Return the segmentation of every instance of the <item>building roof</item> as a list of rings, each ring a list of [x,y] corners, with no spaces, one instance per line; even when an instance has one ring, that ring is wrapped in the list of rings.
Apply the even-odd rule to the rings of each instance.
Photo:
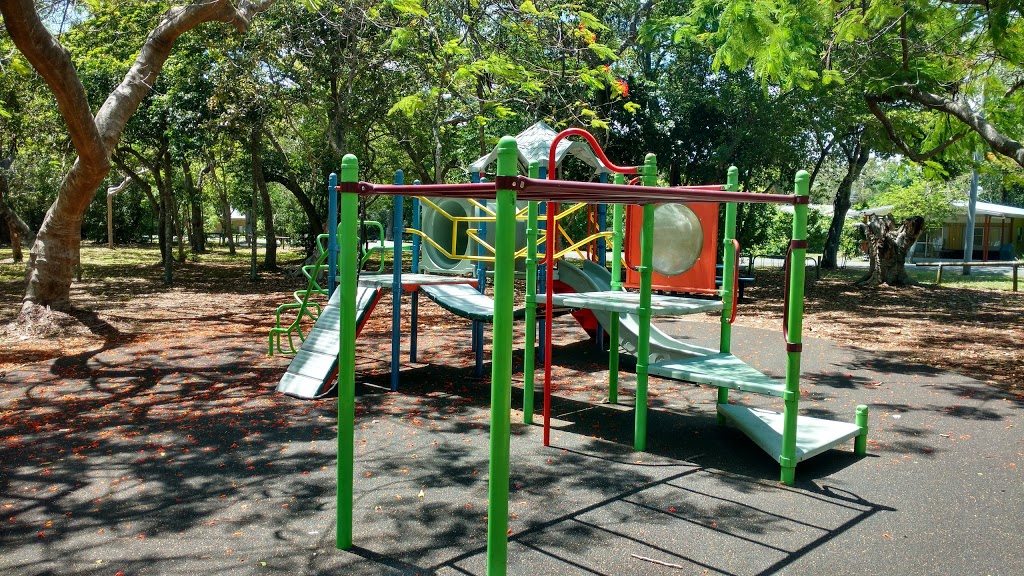
[[[1024,217],[1024,208],[1003,205],[979,201],[976,203],[976,215],[983,215],[1010,218]],[[954,205],[966,212],[967,210],[967,202],[954,202]]]
[[[1024,218],[1024,208],[1004,205],[980,201],[976,202],[976,215],[997,217],[1004,218]],[[847,218],[859,218],[863,216],[874,214],[879,215],[883,215],[891,212],[894,207],[893,205],[887,205],[878,207],[868,208],[861,210],[855,210],[851,209],[848,213]],[[951,203],[958,214],[965,215],[968,210],[968,203],[963,201],[958,201]]]
[[[550,146],[558,132],[542,121],[539,121],[522,132],[515,136],[519,150],[519,163],[522,171],[527,173],[530,162],[536,161],[543,167],[547,166]],[[602,164],[586,142],[579,141],[561,140],[556,150],[556,165],[560,165],[567,155],[573,155],[594,169],[596,173],[607,173],[611,171]],[[497,146],[490,153],[474,161],[468,168],[468,172],[482,172],[497,158]]]
[[[861,209],[862,210],[850,209],[847,213],[847,218],[859,219],[863,216],[872,215],[884,215],[890,213],[894,207],[893,205],[886,205],[884,206]]]
[[[834,212],[834,206],[830,204],[808,204],[808,209],[818,212],[827,217],[831,217]],[[785,213],[790,214],[794,213],[794,209],[793,205],[781,204],[776,206],[776,208]]]

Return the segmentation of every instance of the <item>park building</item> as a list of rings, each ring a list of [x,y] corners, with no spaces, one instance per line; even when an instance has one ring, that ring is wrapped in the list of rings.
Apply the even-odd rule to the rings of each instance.
[[[976,205],[976,214],[973,235],[973,261],[1011,261],[1024,252],[1024,208],[979,201]],[[926,230],[910,250],[907,261],[948,260],[963,260],[968,211],[967,202],[953,202],[954,215],[944,221],[940,227]],[[893,209],[892,205],[858,210],[849,210],[848,218],[860,219],[871,214],[884,215]]]

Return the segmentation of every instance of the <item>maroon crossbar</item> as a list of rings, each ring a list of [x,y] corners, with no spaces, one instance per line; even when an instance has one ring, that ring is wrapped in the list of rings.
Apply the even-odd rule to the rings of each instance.
[[[641,204],[668,202],[727,202],[795,204],[805,201],[803,197],[792,195],[732,192],[724,191],[720,185],[662,187],[645,187],[587,182],[535,179],[518,176],[507,180],[508,184],[516,193],[519,200],[596,203]],[[414,196],[441,196],[455,198],[493,199],[496,195],[496,183],[461,184],[394,185],[359,182],[356,190],[361,194],[372,194]]]
[[[449,184],[401,185],[377,184],[366,182],[358,182],[358,190],[359,194],[376,194],[396,196],[442,196],[456,198],[488,198],[492,199],[496,197],[496,183]]]

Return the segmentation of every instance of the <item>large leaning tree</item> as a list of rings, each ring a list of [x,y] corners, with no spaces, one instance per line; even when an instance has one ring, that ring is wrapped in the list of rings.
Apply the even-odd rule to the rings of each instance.
[[[53,94],[78,158],[62,179],[56,199],[46,214],[33,243],[26,272],[26,289],[20,320],[24,320],[41,307],[60,309],[69,308],[73,269],[79,262],[82,221],[88,207],[111,168],[111,158],[127,123],[149,92],[179,37],[205,22],[220,22],[230,24],[241,34],[247,31],[254,16],[270,7],[275,0],[249,1],[203,0],[170,8],[145,40],[131,68],[94,114],[89,104],[85,88],[73,63],[71,55],[47,29],[33,0],[0,0],[0,14],[9,37],[46,83]]]

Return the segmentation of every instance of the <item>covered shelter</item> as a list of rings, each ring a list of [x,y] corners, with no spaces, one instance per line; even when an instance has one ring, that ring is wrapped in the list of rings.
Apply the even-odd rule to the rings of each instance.
[[[546,170],[549,160],[548,156],[550,147],[558,132],[543,121],[538,122],[516,135],[516,140],[519,145],[518,163],[520,173],[527,174],[530,163],[534,161],[538,162],[542,170]],[[570,155],[575,157],[594,170],[594,175],[609,174],[610,170],[601,162],[587,143],[582,141],[571,141],[567,140],[560,141],[556,149],[556,166],[561,166],[563,161]],[[469,174],[481,174],[486,171],[487,167],[496,161],[498,150],[496,145],[492,150],[469,165],[468,170]]]

